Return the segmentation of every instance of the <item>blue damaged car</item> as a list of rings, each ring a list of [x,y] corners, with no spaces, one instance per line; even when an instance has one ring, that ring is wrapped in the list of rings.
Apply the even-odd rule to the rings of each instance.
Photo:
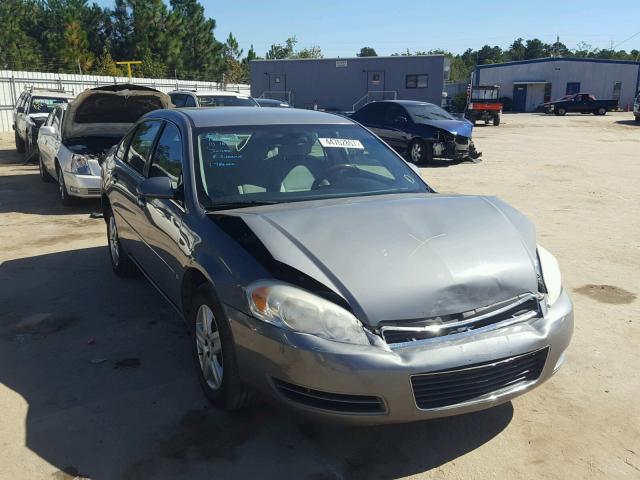
[[[368,128],[408,160],[416,164],[425,164],[435,159],[478,161],[481,156],[476,150],[472,140],[473,124],[465,119],[458,119],[438,106],[426,102],[406,100],[395,100],[369,103],[351,115],[351,118]]]

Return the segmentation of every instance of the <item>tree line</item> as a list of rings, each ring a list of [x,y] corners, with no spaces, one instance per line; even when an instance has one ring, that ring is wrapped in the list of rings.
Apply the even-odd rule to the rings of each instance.
[[[450,80],[455,81],[469,81],[471,73],[477,65],[481,65],[549,57],[570,57],[604,59],[613,59],[635,61],[640,60],[640,51],[636,49],[629,51],[612,49],[599,49],[581,41],[575,49],[570,49],[563,43],[558,41],[551,43],[546,43],[536,38],[526,40],[519,38],[512,42],[508,48],[504,49],[499,46],[485,45],[477,50],[469,48],[461,54],[454,54],[446,50],[438,49],[412,52],[408,50],[391,55],[418,55],[443,54],[451,60],[451,67]],[[371,47],[363,47],[357,56],[377,56],[375,49]]]
[[[259,57],[252,46],[245,54],[232,33],[222,42],[215,37],[216,20],[206,17],[203,6],[196,0],[139,0],[115,0],[114,8],[104,8],[87,0],[0,0],[0,69],[6,69],[124,76],[127,71],[115,61],[139,60],[143,63],[134,67],[134,75],[144,77],[189,79],[241,83],[249,82],[249,62]],[[640,50],[596,49],[582,42],[573,50],[558,41],[548,45],[537,38],[526,40],[518,38],[508,48],[486,45],[477,50],[470,48],[459,55],[439,49],[397,52],[393,55],[443,54],[451,59],[451,81],[467,81],[476,65],[553,56],[639,60]],[[323,54],[318,44],[299,49],[295,35],[280,43],[274,43],[264,55],[266,59],[323,58]],[[377,56],[375,49],[367,46],[361,49],[357,56]]]

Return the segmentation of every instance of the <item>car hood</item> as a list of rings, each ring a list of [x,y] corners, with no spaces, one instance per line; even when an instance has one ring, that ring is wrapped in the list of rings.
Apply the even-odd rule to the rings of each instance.
[[[472,134],[473,126],[470,122],[463,120],[437,120],[417,119],[418,124],[426,125],[444,130],[454,135],[460,135],[466,137],[471,138]]]
[[[303,272],[331,289],[347,301],[358,318],[373,327],[386,320],[418,319],[461,313],[507,300],[528,292],[537,292],[535,231],[531,223],[520,213],[497,198],[474,196],[448,196],[436,194],[392,195],[335,201],[306,202],[239,210],[227,214],[240,216],[275,259]]]
[[[147,87],[129,84],[122,84],[99,87],[83,91],[67,108],[63,130],[63,138],[79,137],[95,135],[108,136],[122,136],[142,116],[151,111],[163,108],[168,108],[172,105],[170,97],[166,94],[157,90]]]

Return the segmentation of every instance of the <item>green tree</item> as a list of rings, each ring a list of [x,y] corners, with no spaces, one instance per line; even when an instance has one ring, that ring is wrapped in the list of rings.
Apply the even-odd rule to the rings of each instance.
[[[319,46],[317,45],[313,45],[309,47],[306,47],[296,52],[292,56],[292,58],[306,59],[313,58],[323,58],[323,55]]]
[[[266,59],[282,59],[291,58],[294,54],[294,50],[297,40],[295,36],[286,39],[285,44],[272,44],[269,50],[266,54]]]
[[[549,46],[538,39],[534,38],[526,41],[525,48],[525,59],[533,59],[547,57],[549,53]]]
[[[111,54],[107,48],[104,48],[103,53],[96,60],[93,68],[91,72],[93,74],[99,75],[116,76],[123,76],[123,73],[112,58]]]
[[[61,50],[58,52],[62,65],[69,71],[73,71],[80,67],[82,73],[87,72],[93,64],[94,60],[94,56],[89,50],[89,45],[86,32],[82,27],[79,21],[74,18],[70,18],[65,26],[62,39],[63,41]]]
[[[359,57],[365,57],[378,56],[374,48],[370,47],[362,47],[357,55]]]
[[[40,6],[35,1],[13,0],[1,0],[0,5],[0,68],[20,70],[37,69],[41,66],[43,61],[39,43],[36,38],[30,35],[36,27],[37,19],[40,13]]]
[[[167,67],[165,63],[161,60],[159,56],[152,54],[151,50],[147,49],[142,56],[142,63],[140,66],[140,72],[143,77],[150,78],[165,78],[167,75]]]

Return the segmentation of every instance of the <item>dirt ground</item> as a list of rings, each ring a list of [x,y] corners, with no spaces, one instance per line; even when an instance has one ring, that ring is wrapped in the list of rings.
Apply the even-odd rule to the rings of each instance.
[[[442,165],[423,169],[423,176],[439,191],[496,195],[527,214],[537,225],[539,242],[559,258],[566,287],[575,301],[576,328],[565,366],[550,382],[510,403],[479,413],[416,424],[354,429],[307,423],[271,406],[259,406],[243,414],[230,415],[208,407],[195,379],[185,327],[164,301],[144,280],[118,281],[108,266],[104,221],[88,217],[100,204],[86,201],[71,209],[60,206],[55,184],[41,183],[35,166],[22,165],[10,134],[0,135],[0,452],[0,479],[67,479],[82,476],[98,479],[241,478],[372,479],[376,478],[499,479],[640,479],[640,314],[640,128],[629,114],[561,117],[523,114],[503,116],[503,125],[475,128],[475,142],[484,155],[481,164]]]

